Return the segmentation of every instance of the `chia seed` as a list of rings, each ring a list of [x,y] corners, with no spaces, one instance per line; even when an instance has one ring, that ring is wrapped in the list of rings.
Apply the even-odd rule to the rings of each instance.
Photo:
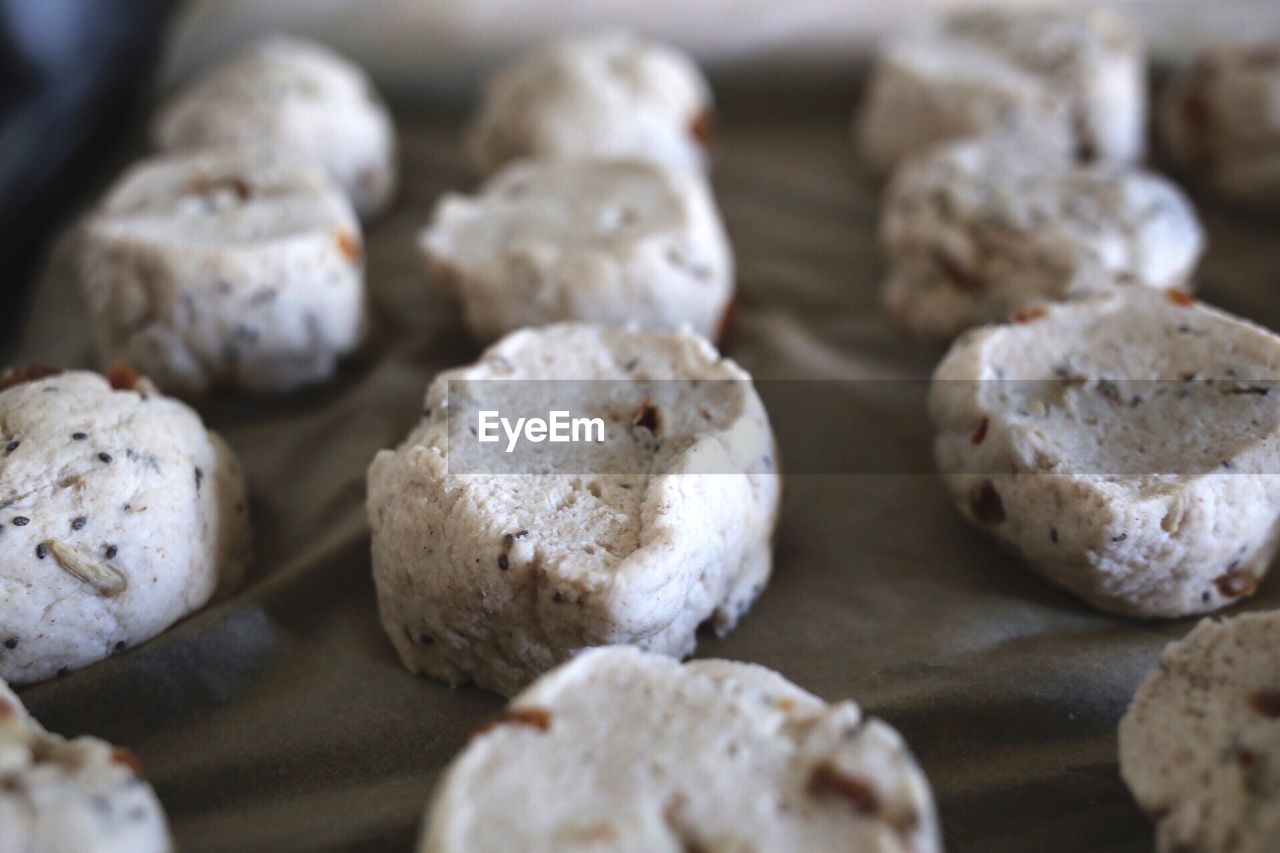
[[[77,531],[83,528],[87,522],[87,518],[83,516],[78,516],[71,523],[71,529]]]
[[[112,559],[117,555],[118,551],[117,546],[111,545],[106,548],[105,555],[106,559]]]
[[[24,526],[28,524],[30,520],[28,517],[22,516],[17,516],[12,519],[13,525],[19,527]]]
[[[46,546],[42,543],[41,543],[36,546],[35,553],[36,557],[41,560],[45,559],[47,552]]]
[[[105,463],[109,463],[112,461],[112,457],[108,453],[102,452],[98,454],[98,459]]]

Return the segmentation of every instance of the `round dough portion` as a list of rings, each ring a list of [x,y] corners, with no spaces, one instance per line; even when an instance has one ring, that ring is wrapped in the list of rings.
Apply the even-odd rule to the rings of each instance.
[[[1280,612],[1244,614],[1224,621],[1204,620],[1182,640],[1169,645],[1161,655],[1160,667],[1145,679],[1119,726],[1120,772],[1139,804],[1156,821],[1156,849],[1159,853],[1229,851],[1236,853],[1268,853],[1280,836],[1280,664],[1274,652],[1280,643]]]
[[[934,373],[928,405],[936,428],[935,452],[940,472],[961,514],[1039,573],[1102,610],[1137,617],[1176,617],[1216,610],[1252,594],[1276,554],[1280,503],[1280,398],[1273,379],[1280,371],[1280,338],[1259,327],[1193,301],[1184,294],[1132,287],[1082,301],[1037,309],[1013,324],[974,329],[959,339]]]
[[[398,449],[379,452],[369,469],[368,495],[374,573],[383,625],[408,669],[457,684],[468,680],[508,696],[584,647],[628,643],[678,657],[693,653],[700,624],[727,633],[762,590],[769,576],[780,487],[772,431],[748,374],[693,333],[661,334],[577,324],[563,324],[514,333],[486,351],[477,364],[439,375],[427,392],[425,418]],[[504,453],[505,435],[489,455],[476,452],[478,416],[488,409],[510,419],[546,416],[557,409],[602,421],[599,443],[526,443],[516,452]]]
[[[987,9],[956,14],[937,26],[889,44],[877,56],[857,130],[864,155],[876,167],[886,171],[904,159],[941,143],[977,134],[1033,131],[1047,136],[1083,161],[1101,160],[1123,164],[1138,161],[1143,155],[1146,114],[1145,60],[1140,42],[1127,22],[1109,10],[1051,9]]]
[[[1190,179],[1234,202],[1263,210],[1280,210],[1280,112],[1275,105],[1280,102],[1280,42],[1208,50],[1175,74],[1161,96],[1159,114],[1164,140],[1170,155]]]
[[[970,326],[999,320],[1044,304],[1129,286],[1188,289],[1206,241],[1192,205],[1175,185],[1155,173],[1105,165],[1080,166],[1049,146],[1033,144],[1026,135],[989,137],[945,145],[900,166],[885,195],[880,238],[890,265],[882,292],[885,308],[896,325],[925,340],[947,340]]]
[[[141,781],[139,763],[129,752],[88,736],[69,741],[45,731],[28,713],[4,681],[0,679],[0,850],[45,853],[166,853],[172,849],[165,816],[151,786]]]
[[[19,684],[35,682],[88,665],[151,638],[241,580],[250,554],[244,480],[235,456],[216,434],[207,431],[196,413],[180,402],[158,395],[146,379],[134,381],[127,370],[115,370],[115,388],[99,374],[81,371],[25,374],[31,378],[0,391],[0,678]]]
[[[468,329],[484,343],[517,329],[570,319],[622,326],[630,321],[645,329],[672,330],[686,324],[709,339],[717,336],[733,293],[733,260],[709,187],[701,176],[642,161],[589,159],[569,161],[525,161],[508,166],[487,182],[475,197],[444,196],[419,240],[431,279],[460,301]]]
[[[369,218],[387,208],[395,189],[396,161],[394,129],[389,112],[362,69],[320,44],[297,38],[276,36],[260,42],[208,73],[162,109],[150,130],[157,147],[169,151],[233,147],[270,147],[291,159],[304,158],[325,169],[344,192],[362,218]]]
[[[490,175],[510,160],[527,157],[574,158],[587,156],[641,158],[682,169],[700,171],[705,168],[711,129],[711,92],[693,60],[675,50],[623,32],[610,32],[555,41],[499,71],[489,83],[470,135],[471,156],[479,172]]]
[[[81,243],[80,285],[104,362],[132,362],[167,391],[197,396],[219,386],[255,392],[282,392],[325,380],[335,373],[339,359],[359,346],[365,329],[365,295],[361,232],[350,204],[322,172],[261,151],[244,149],[206,152],[147,160],[129,169],[115,184],[85,226]]]
[[[929,784],[896,731],[878,719],[866,718],[851,700],[829,705],[762,666],[719,660],[683,663],[628,647],[589,650],[542,678],[513,700],[508,710],[475,737],[447,771],[428,813],[420,853],[602,849],[617,851],[746,850],[762,853],[836,850],[925,853],[942,850]]]

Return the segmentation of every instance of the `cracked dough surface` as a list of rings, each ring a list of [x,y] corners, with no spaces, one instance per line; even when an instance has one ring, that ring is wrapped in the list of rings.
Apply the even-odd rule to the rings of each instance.
[[[1280,372],[1280,336],[1182,295],[1132,287],[1082,301],[1051,306],[1021,322],[973,329],[958,340],[933,374],[929,405],[936,431],[935,460],[960,514],[1038,572],[1102,610],[1138,617],[1175,617],[1215,610],[1253,594],[1280,545],[1280,478],[1275,467],[1280,444],[1280,403],[1273,378]]]
[[[771,539],[780,497],[772,432],[747,374],[692,332],[666,334],[563,324],[512,334],[487,350],[477,364],[438,376],[427,392],[425,418],[398,449],[379,452],[369,469],[368,488],[374,575],[383,625],[407,668],[455,683],[470,681],[508,695],[584,647],[625,642],[679,657],[693,653],[697,628],[709,620],[719,633],[729,631],[765,586],[772,562]],[[555,402],[576,416],[598,416],[606,423],[604,443],[589,450],[580,444],[536,445],[524,454],[467,457],[468,429],[481,409],[543,417]]]

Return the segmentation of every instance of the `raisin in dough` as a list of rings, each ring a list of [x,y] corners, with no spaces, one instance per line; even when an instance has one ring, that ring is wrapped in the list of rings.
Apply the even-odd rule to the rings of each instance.
[[[286,391],[331,377],[339,359],[360,344],[366,319],[360,228],[349,203],[322,172],[257,151],[202,152],[143,161],[124,174],[86,224],[81,243],[81,287],[104,363],[122,360],[135,364],[167,391],[195,396],[222,385],[255,392]]]
[[[491,726],[479,732],[447,771],[428,812],[420,853],[579,850],[643,851],[694,850],[930,853],[942,849],[929,785],[898,733],[880,720],[866,718],[851,700],[829,705],[765,667],[721,660],[700,660],[684,664],[630,647],[589,650],[531,685]]]
[[[923,339],[948,339],[971,325],[1003,319],[1020,310],[1122,286],[1185,289],[1206,242],[1192,206],[1176,186],[1156,174],[1107,165],[1078,165],[1049,148],[1026,143],[1026,137],[999,136],[944,145],[901,166],[887,190],[881,225],[881,242],[889,264],[882,298],[895,324]]]
[[[587,159],[571,161],[525,161],[508,166],[488,182],[476,197],[444,196],[419,241],[431,279],[460,301],[468,329],[485,343],[516,329],[564,320],[580,320],[619,325],[632,321],[644,328],[673,329],[687,323],[704,336],[715,338],[733,293],[732,256],[711,194],[703,177],[638,160]]]
[[[945,141],[993,131],[1038,131],[1082,159],[1130,163],[1143,156],[1146,113],[1146,87],[1143,49],[1126,21],[1105,10],[1040,9],[990,10],[961,13],[930,30],[890,43],[879,55],[872,72],[858,130],[864,155],[878,168],[887,170],[905,158]]]
[[[1157,822],[1156,850],[1162,853],[1273,853],[1280,834],[1280,661],[1275,652],[1280,643],[1280,612],[1245,614],[1224,621],[1204,620],[1183,640],[1169,645],[1161,655],[1160,667],[1143,683],[1118,728],[1121,775],[1143,809]]]
[[[152,788],[140,778],[140,765],[130,753],[88,736],[69,740],[45,731],[26,711],[4,681],[0,679],[0,849],[9,853],[167,853],[172,847],[164,814]]]
[[[263,41],[208,73],[164,108],[151,129],[157,147],[169,151],[265,145],[293,157],[302,157],[327,170],[363,218],[368,218],[384,209],[393,195],[396,177],[394,128],[389,114],[364,71],[320,44],[291,37],[274,37]]]
[[[1280,338],[1264,329],[1197,303],[1179,292],[1130,287],[1104,296],[1039,309],[1014,324],[974,329],[958,340],[936,371],[930,389],[930,410],[937,429],[935,452],[943,478],[962,515],[1020,557],[1036,571],[1103,610],[1139,617],[1174,617],[1216,610],[1252,593],[1276,553],[1280,498],[1280,396],[1273,381],[1280,372]]]
[[[488,85],[480,111],[471,130],[469,143],[473,161],[482,174],[491,174],[512,159],[527,157],[572,157],[593,156],[645,158],[677,168],[699,171],[705,167],[710,130],[711,93],[694,62],[675,50],[619,31],[560,40],[546,45],[498,72]]]
[[[1280,210],[1280,111],[1275,106],[1280,100],[1280,42],[1266,45],[1209,50],[1175,75],[1163,93],[1160,104],[1160,121],[1166,146],[1173,159],[1191,179],[1204,184],[1224,198],[1260,209]]]
[[[679,657],[693,653],[698,625],[708,621],[721,633],[728,631],[761,591],[769,576],[779,493],[772,432],[748,374],[692,333],[664,334],[564,324],[514,333],[489,349],[476,365],[441,374],[427,391],[427,416],[398,449],[380,451],[370,468],[367,486],[374,572],[383,624],[407,668],[453,683],[471,681],[508,695],[585,646],[628,643]],[[496,455],[496,466],[462,465],[461,444],[478,408],[541,415],[566,385],[583,393],[572,413],[606,420],[606,441],[587,462],[580,445],[531,445],[528,454]],[[527,398],[497,397],[498,388],[527,390]],[[470,382],[471,394],[449,393],[450,383]]]
[[[85,666],[151,638],[242,578],[249,553],[244,479],[234,454],[185,404],[159,395],[146,379],[135,382],[116,369],[112,384],[96,373],[21,374],[31,378],[0,392],[0,677],[12,683],[30,683]]]

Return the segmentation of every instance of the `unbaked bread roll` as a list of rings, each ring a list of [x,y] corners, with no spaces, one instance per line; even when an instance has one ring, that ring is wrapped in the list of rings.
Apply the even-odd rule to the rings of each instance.
[[[1139,804],[1156,823],[1156,851],[1168,853],[1271,853],[1280,837],[1280,662],[1280,612],[1249,613],[1221,621],[1204,620],[1182,640],[1171,644],[1161,654],[1160,665],[1141,686],[1119,726],[1120,772]]]
[[[1132,286],[1083,301],[1037,308],[1011,324],[973,329],[958,340],[934,374],[928,403],[937,431],[935,453],[941,474],[961,514],[1039,573],[1101,609],[1137,617],[1175,617],[1213,611],[1251,595],[1276,554],[1280,506],[1280,398],[1275,379],[1280,373],[1280,336],[1174,292]]]
[[[81,245],[80,285],[104,364],[122,360],[135,365],[168,392],[195,396],[221,386],[256,392],[285,392],[332,377],[340,359],[358,347],[365,332],[365,295],[362,239],[359,224],[347,200],[321,171],[264,150],[239,149],[205,152],[147,160],[134,166],[115,184],[84,227]]]
[[[1280,41],[1268,44],[1217,48],[1205,52],[1174,75],[1161,96],[1159,118],[1167,149],[1189,179],[1232,201],[1262,210],[1280,210],[1280,112],[1275,106],[1280,100]]]
[[[490,174],[515,158],[627,157],[652,160],[677,169],[702,170],[706,165],[711,132],[711,93],[694,61],[673,49],[620,31],[567,38],[546,45],[498,72],[490,82],[471,131],[470,148],[473,161],[483,174]]]
[[[1176,185],[1153,173],[1109,165],[1078,165],[1051,147],[1032,144],[1026,135],[990,137],[945,144],[900,166],[885,194],[880,239],[889,265],[882,295],[888,314],[898,326],[925,340],[946,340],[973,325],[1000,320],[1045,304],[1125,287],[1191,290],[1193,271],[1206,243],[1193,207]]]
[[[907,157],[947,141],[990,132],[1034,132],[1051,138],[1084,161],[1100,160],[1123,164],[1141,160],[1145,145],[1146,101],[1145,61],[1141,44],[1129,24],[1114,12],[1102,9],[1042,8],[1006,8],[964,12],[951,17],[934,28],[890,43],[880,53],[873,69],[857,130],[863,153],[874,166],[885,171]]]
[[[477,364],[440,374],[427,392],[425,417],[400,448],[379,452],[368,471],[368,499],[374,575],[383,625],[408,669],[454,683],[470,681],[510,696],[543,672],[589,645],[630,644],[682,658],[694,651],[698,627],[706,623],[722,633],[731,629],[768,582],[779,493],[773,433],[747,373],[692,333],[655,333],[563,323],[514,333],[488,349]],[[486,410],[510,419],[547,416],[556,409],[601,421],[599,435],[584,431],[577,442],[531,442],[506,453],[507,438],[482,446],[480,417]]]
[[[207,603],[216,591],[230,588],[242,578],[250,553],[244,479],[235,455],[186,405],[158,394],[146,379],[136,379],[128,369],[116,368],[109,379],[95,373],[36,370],[7,374],[0,389],[0,678],[21,685],[89,665],[145,641]]]
[[[639,160],[588,160],[522,161],[506,167],[482,187],[476,196],[445,195],[418,241],[432,280],[460,301],[466,325],[475,338],[486,343],[517,329],[572,319],[620,326],[631,322],[648,329],[674,330],[685,324],[714,341],[722,327],[734,290],[732,257],[714,200],[702,176]]]
[[[172,848],[165,816],[152,788],[142,780],[140,764],[131,753],[88,736],[69,740],[47,732],[31,717],[4,681],[0,678],[0,849],[9,853],[168,853]]]
[[[170,151],[234,147],[268,147],[294,159],[306,159],[326,170],[347,195],[360,216],[367,219],[384,210],[393,196],[396,180],[396,151],[394,129],[389,112],[362,69],[320,44],[295,37],[277,36],[265,39],[207,73],[163,108],[152,126],[152,136],[159,148]]]
[[[698,660],[686,664],[628,647],[590,650],[535,682],[492,724],[478,734],[447,771],[429,810],[419,853],[593,850],[630,851],[753,851],[757,853],[934,853],[942,848],[929,784],[898,733],[881,720],[865,717],[851,700],[829,705],[762,666],[719,660]]]

